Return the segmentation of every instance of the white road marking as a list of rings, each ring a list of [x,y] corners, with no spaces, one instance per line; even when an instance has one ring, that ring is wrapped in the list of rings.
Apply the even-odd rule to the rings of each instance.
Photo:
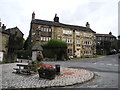
[[[118,64],[111,64],[99,63],[92,63],[95,64],[103,65],[112,66],[118,66]]]
[[[113,65],[111,64],[105,64],[108,65]]]
[[[104,63],[100,63],[102,65],[106,65]]]
[[[118,64],[114,64],[114,66],[118,66]]]
[[[91,88],[95,88],[99,86],[97,85],[92,85],[87,87]]]

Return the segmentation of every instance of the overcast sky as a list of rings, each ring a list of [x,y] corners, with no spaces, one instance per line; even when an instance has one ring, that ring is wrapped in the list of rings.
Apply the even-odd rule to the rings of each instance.
[[[17,26],[24,34],[24,38],[26,38],[28,36],[30,28],[31,15],[33,11],[34,11],[36,15],[35,17],[36,19],[40,19],[52,21],[55,15],[56,12],[59,17],[59,19],[61,23],[74,25],[85,26],[86,22],[89,22],[90,24],[91,29],[95,31],[96,33],[107,34],[111,31],[113,35],[118,36],[118,3],[120,0],[0,0],[0,16],[2,23],[3,23],[8,27],[6,28],[11,28]],[[119,34],[120,36],[120,31]]]

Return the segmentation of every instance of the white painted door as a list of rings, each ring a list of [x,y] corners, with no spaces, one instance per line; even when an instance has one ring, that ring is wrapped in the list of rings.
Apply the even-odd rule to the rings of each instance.
[[[4,61],[3,60],[3,52],[0,51],[0,62]]]
[[[79,57],[80,57],[80,50],[77,50],[76,52],[76,56]]]

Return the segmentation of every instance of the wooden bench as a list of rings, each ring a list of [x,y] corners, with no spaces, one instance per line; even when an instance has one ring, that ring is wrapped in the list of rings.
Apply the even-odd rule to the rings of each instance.
[[[30,68],[32,68],[28,65],[22,64],[18,64],[16,65],[20,68],[12,68],[17,71],[15,72],[20,74],[21,73],[29,75],[31,74]],[[22,69],[22,67],[23,67],[23,68]]]
[[[18,68],[12,68],[17,71],[16,72],[16,73],[20,73],[20,69]]]

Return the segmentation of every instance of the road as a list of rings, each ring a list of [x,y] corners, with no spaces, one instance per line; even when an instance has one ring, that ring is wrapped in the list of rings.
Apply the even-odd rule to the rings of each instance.
[[[57,62],[51,61],[53,62],[49,62],[47,61],[43,63],[48,64],[53,64],[51,65],[59,64],[63,67],[75,68],[82,69],[86,69],[94,72],[95,74],[95,78],[92,80],[83,84],[79,84],[71,86],[61,87],[64,88],[118,88],[118,83],[119,85],[118,81],[120,81],[120,79],[118,77],[118,73],[120,73],[120,69],[118,72],[118,62],[120,59],[117,58],[117,55],[108,55],[110,56],[106,56],[104,57],[91,60],[88,57],[88,60],[84,60],[68,61],[55,61]]]

